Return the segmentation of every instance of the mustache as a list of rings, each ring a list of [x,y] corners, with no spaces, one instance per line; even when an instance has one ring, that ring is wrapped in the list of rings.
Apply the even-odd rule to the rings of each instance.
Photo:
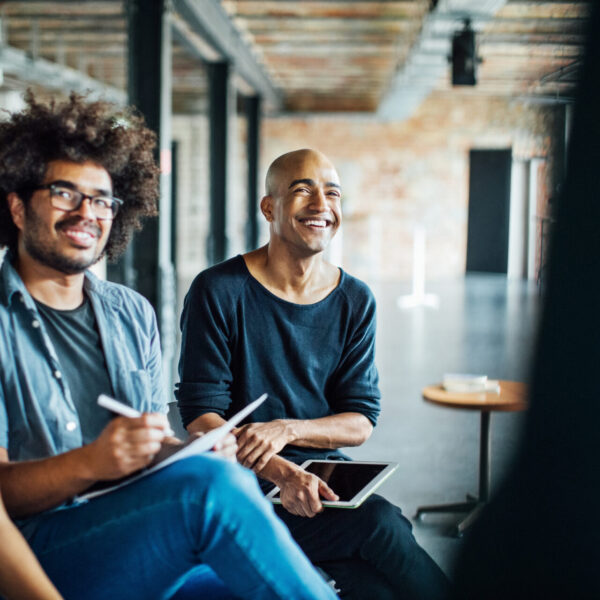
[[[67,217],[56,224],[55,227],[57,230],[61,230],[66,229],[72,226],[83,226],[89,231],[93,232],[97,236],[95,237],[100,237],[101,233],[101,229],[94,221],[85,220],[80,217],[73,215],[75,216]]]

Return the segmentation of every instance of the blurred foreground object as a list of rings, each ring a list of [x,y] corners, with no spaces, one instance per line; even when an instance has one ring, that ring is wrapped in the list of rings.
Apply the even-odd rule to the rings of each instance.
[[[565,185],[560,198],[551,246],[547,290],[533,367],[529,415],[520,450],[511,473],[500,490],[471,530],[456,570],[457,598],[465,599],[600,598],[600,585],[596,570],[600,560],[600,514],[597,509],[600,486],[600,439],[597,432],[600,414],[599,391],[597,372],[600,356],[600,289],[596,282],[600,257],[600,202],[600,118],[598,111],[600,100],[600,5],[594,3],[588,31],[588,45],[581,84],[575,110]]]

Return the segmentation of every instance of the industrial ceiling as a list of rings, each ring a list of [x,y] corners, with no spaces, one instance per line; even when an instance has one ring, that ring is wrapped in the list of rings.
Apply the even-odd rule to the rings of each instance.
[[[173,106],[177,112],[204,106],[206,93],[205,62],[228,60],[234,65],[236,87],[244,94],[259,92],[270,112],[356,112],[403,118],[431,91],[513,97],[539,102],[567,102],[572,98],[581,60],[591,2],[582,0],[393,0],[301,1],[279,0],[172,0],[169,5],[173,36]],[[94,89],[120,102],[126,102],[127,54],[127,0],[54,0],[0,2],[0,69],[3,89]],[[477,85],[470,88],[452,88],[448,58],[453,33],[462,28],[464,19],[469,17],[476,34],[480,62]]]

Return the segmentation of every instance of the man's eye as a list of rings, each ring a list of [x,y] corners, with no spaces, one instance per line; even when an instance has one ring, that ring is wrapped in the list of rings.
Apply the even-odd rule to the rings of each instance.
[[[59,197],[66,200],[71,200],[73,197],[73,191],[68,189],[62,188],[55,188],[54,190],[54,194]]]
[[[95,205],[99,208],[106,208],[108,209],[112,207],[112,200],[108,198],[98,197],[97,197],[93,200]]]

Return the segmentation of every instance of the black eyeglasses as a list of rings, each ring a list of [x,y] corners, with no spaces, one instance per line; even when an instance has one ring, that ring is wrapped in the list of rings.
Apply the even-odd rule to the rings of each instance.
[[[73,189],[53,183],[37,186],[31,191],[47,189],[50,191],[50,198],[52,206],[57,209],[69,212],[79,209],[84,200],[89,199],[91,209],[96,218],[100,220],[113,220],[124,201],[114,197],[101,195],[95,196],[89,195]]]

